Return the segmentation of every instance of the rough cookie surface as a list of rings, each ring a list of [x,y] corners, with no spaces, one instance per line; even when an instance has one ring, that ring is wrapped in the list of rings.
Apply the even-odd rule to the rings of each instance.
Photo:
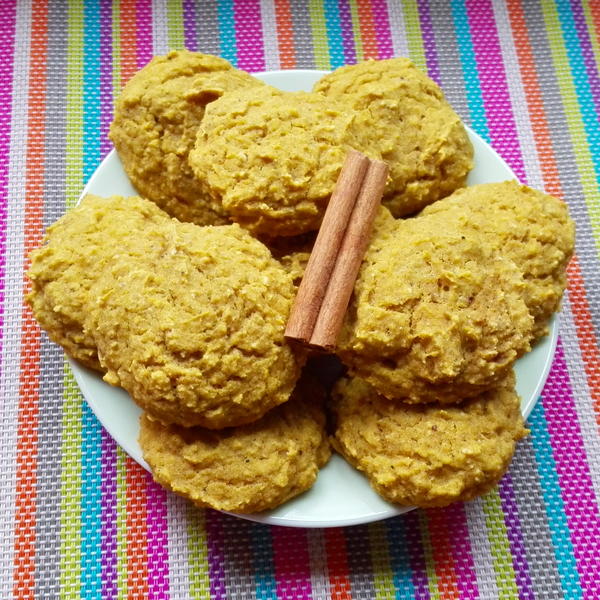
[[[135,401],[155,418],[164,422],[218,428],[243,424],[258,419],[268,410],[288,399],[300,372],[300,361],[284,340],[284,329],[294,293],[292,278],[271,255],[266,247],[237,225],[202,227],[169,219],[159,228],[164,245],[161,255],[154,262],[117,255],[98,277],[92,288],[94,301],[85,325],[94,334],[100,359],[107,371],[106,380],[127,390]],[[147,242],[144,236],[136,241],[143,252]]]
[[[328,201],[349,147],[359,149],[373,158],[378,158],[364,112],[353,111],[347,104],[335,102],[320,95],[302,92],[283,92],[268,86],[226,94],[209,105],[198,132],[196,145],[188,158],[198,178],[204,181],[211,196],[233,220],[256,233],[271,236],[291,236],[318,228]]]
[[[189,499],[200,506],[242,513],[258,512],[275,507],[310,488],[316,479],[319,470],[328,460],[330,453],[322,404],[322,390],[301,380],[290,400],[269,412],[258,421],[248,425],[216,431],[195,427],[166,426],[145,416],[141,420],[140,443],[145,459],[151,467],[154,477],[161,485]]]
[[[201,225],[222,224],[228,221],[222,213],[215,210],[188,165],[188,154],[195,142],[197,130],[207,105],[227,91],[263,85],[260,81],[246,73],[233,68],[231,64],[222,58],[188,51],[174,51],[164,56],[156,57],[127,83],[117,100],[110,136],[116,148],[124,168],[132,183],[140,193],[154,202],[173,217]]]
[[[499,387],[478,397],[450,407],[435,405],[408,405],[388,400],[378,394],[365,382],[357,379],[340,381],[334,390],[333,403],[336,425],[333,443],[335,448],[353,465],[365,474],[376,491],[389,501],[403,505],[415,505],[421,507],[445,506],[453,502],[469,500],[488,491],[506,471],[514,453],[516,442],[527,434],[520,411],[520,401],[514,390],[514,376],[510,375]]]
[[[356,65],[344,66],[325,76],[315,85],[314,91],[331,99],[344,101],[357,110],[367,109],[370,113],[369,134],[377,143],[383,159],[390,166],[390,179],[383,201],[396,217],[410,214],[464,186],[468,172],[472,169],[473,149],[465,129],[458,116],[446,101],[440,88],[405,57],[386,60],[362,62]]]
[[[48,228],[43,246],[32,252],[28,276],[32,282],[32,289],[27,298],[35,317],[53,341],[61,345],[69,355],[92,369],[102,370],[97,355],[96,344],[91,334],[84,329],[84,323],[89,305],[89,290],[98,273],[109,263],[116,252],[125,252],[133,233],[148,240],[143,251],[149,259],[159,250],[153,240],[152,231],[165,221],[166,215],[152,203],[137,197],[124,198],[120,197],[102,198],[88,194],[81,203]],[[137,248],[133,247],[129,250],[135,252]]]
[[[464,234],[463,229],[423,217],[394,221],[394,227],[377,228],[360,270],[338,344],[338,355],[355,375],[365,379],[386,397],[409,402],[431,402],[452,403],[477,395],[496,385],[506,374],[516,359],[530,349],[533,320],[523,299],[524,282],[520,271],[513,262],[495,253],[481,236]]]
[[[534,333],[536,339],[546,334],[548,320],[559,308],[561,299],[566,286],[566,267],[574,248],[575,228],[565,203],[556,198],[513,181],[473,186],[459,190],[447,198],[425,209],[422,214],[436,217],[441,226],[452,222],[469,236],[474,232],[483,234],[493,247],[515,263],[523,272],[526,285],[524,292],[525,301],[535,320]]]

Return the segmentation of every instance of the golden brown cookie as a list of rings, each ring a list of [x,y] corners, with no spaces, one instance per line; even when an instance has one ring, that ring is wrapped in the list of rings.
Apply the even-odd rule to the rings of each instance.
[[[356,65],[344,66],[325,76],[314,87],[314,91],[334,100],[342,100],[357,110],[367,109],[370,113],[369,134],[378,145],[382,158],[390,166],[390,180],[385,193],[383,202],[396,217],[410,214],[464,186],[473,164],[473,149],[466,131],[459,118],[447,102],[439,87],[405,57],[379,61],[369,60]]]
[[[456,501],[466,501],[482,494],[492,488],[506,471],[514,453],[516,442],[527,434],[520,411],[520,401],[514,389],[514,376],[510,375],[500,386],[478,397],[453,406],[429,405],[409,405],[388,400],[375,392],[367,383],[358,379],[342,379],[335,387],[332,406],[336,422],[333,443],[335,448],[354,466],[366,475],[374,489],[387,500],[396,504],[424,507],[444,506]]]
[[[32,282],[32,288],[27,300],[32,307],[34,316],[48,333],[50,338],[64,348],[67,354],[93,369],[102,370],[97,355],[96,345],[92,335],[83,328],[89,304],[89,290],[98,273],[109,263],[116,252],[125,252],[133,235],[147,240],[144,252],[149,260],[158,250],[152,239],[152,231],[167,219],[167,215],[152,203],[137,197],[126,198],[120,197],[102,198],[88,194],[81,203],[48,228],[43,246],[32,252],[28,276]]]
[[[325,428],[325,417],[322,405],[322,390],[301,380],[290,400],[269,412],[259,420],[251,424],[216,431],[195,427],[166,426],[145,416],[141,418],[140,442],[144,457],[150,466],[154,477],[160,484],[200,506],[241,513],[257,512],[273,508],[310,488],[315,481],[319,470],[329,459],[330,451]]]
[[[222,213],[214,210],[187,163],[188,154],[195,141],[197,129],[207,105],[227,91],[263,85],[247,73],[236,69],[227,61],[219,57],[181,50],[156,57],[127,83],[117,100],[110,135],[126,172],[138,192],[153,201],[173,217],[201,225],[222,224],[228,221]]]
[[[135,402],[155,418],[164,422],[218,428],[243,424],[257,419],[270,409],[288,399],[299,375],[302,361],[284,340],[284,328],[295,290],[291,277],[271,255],[266,247],[237,225],[203,227],[168,219],[160,228],[160,235],[165,241],[161,255],[154,260],[129,259],[129,255],[118,255],[98,276],[92,288],[94,302],[86,320],[86,327],[93,332],[101,362],[107,370],[105,380],[128,391]],[[132,243],[139,244],[141,255],[148,241],[141,236]]]
[[[546,334],[548,319],[558,310],[566,284],[566,267],[574,249],[575,227],[569,216],[566,204],[558,199],[513,181],[473,186],[459,190],[444,200],[426,208],[422,214],[438,220],[441,227],[451,222],[462,228],[466,235],[482,234],[496,250],[512,260],[522,270],[526,285],[524,292],[525,301],[535,320],[534,333],[536,339]]]
[[[408,402],[430,402],[451,403],[475,396],[498,384],[506,375],[516,359],[530,349],[533,320],[523,299],[524,280],[516,265],[493,250],[482,236],[466,235],[461,228],[424,217],[395,221],[393,229],[376,230],[360,270],[338,344],[338,355],[354,374],[368,381],[384,396]]]
[[[318,227],[349,147],[359,149],[374,158],[378,156],[362,113],[353,110],[348,106],[316,94],[301,92],[283,92],[267,86],[225,94],[208,106],[199,130],[195,148],[190,152],[189,161],[198,178],[204,181],[209,194],[233,220],[259,235],[278,236],[294,236]]]

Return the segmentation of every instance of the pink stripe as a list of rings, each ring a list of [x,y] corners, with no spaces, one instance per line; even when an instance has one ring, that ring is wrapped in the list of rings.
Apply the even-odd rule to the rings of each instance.
[[[262,19],[259,0],[235,0],[234,5],[234,9],[237,55],[237,67],[250,72],[265,71],[265,63],[264,48],[262,30]]]
[[[309,600],[312,596],[310,561],[306,531],[302,529],[278,527],[274,526],[272,530],[272,543],[275,571],[277,598],[281,600]]]
[[[371,8],[373,16],[378,53],[379,60],[391,58],[394,52],[389,19],[388,9],[386,0],[371,0]]]
[[[152,0],[137,0],[136,5],[136,50],[137,66],[138,70],[145,66],[151,60],[153,53],[152,22]]]
[[[598,540],[600,540],[600,516],[591,478],[561,341],[559,340],[553,365],[543,395],[544,409],[566,516],[584,598],[596,599],[600,597],[600,554],[598,550]]]
[[[152,481],[152,476],[147,474],[147,512],[148,560],[147,568],[148,572],[148,599],[166,600],[170,597],[169,588],[168,543],[168,524],[167,491]]]
[[[519,179],[525,180],[525,170],[510,98],[497,29],[492,6],[490,0],[467,0],[466,6],[481,88],[490,134],[490,140],[495,149],[499,152],[511,167]]]

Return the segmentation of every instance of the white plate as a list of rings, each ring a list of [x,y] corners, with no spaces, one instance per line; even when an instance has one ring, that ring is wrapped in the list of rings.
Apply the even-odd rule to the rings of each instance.
[[[364,477],[348,465],[339,455],[334,455],[319,475],[317,482],[311,490],[272,511],[254,515],[238,515],[244,518],[268,524],[303,527],[323,527],[344,526],[370,522],[398,515],[412,509],[397,507],[386,502],[373,491]],[[148,470],[137,441],[140,410],[123,390],[104,383],[98,374],[71,361],[73,372],[85,398],[101,423],[131,457]],[[517,390],[522,399],[522,413],[528,416],[536,402],[549,371],[557,340],[557,321],[552,319],[549,335],[536,345],[535,349],[516,363]],[[102,196],[118,195],[132,195],[136,193],[124,172],[116,152],[112,151],[100,165],[81,194],[92,193]],[[511,170],[491,147],[469,129],[469,134],[475,150],[475,167],[469,176],[468,184],[503,181],[516,178]],[[325,72],[296,70],[271,72],[257,75],[261,80],[286,91],[308,90]]]

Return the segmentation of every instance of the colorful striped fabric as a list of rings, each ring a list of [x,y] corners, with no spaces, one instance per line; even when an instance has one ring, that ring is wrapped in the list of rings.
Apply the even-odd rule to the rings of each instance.
[[[516,598],[600,599],[600,3],[588,0],[116,0],[6,0],[0,3],[0,236],[0,598],[263,598],[267,599]],[[299,529],[267,526],[196,508],[154,484],[150,476],[116,445],[84,402],[61,351],[41,333],[23,299],[29,285],[24,276],[29,250],[39,245],[44,229],[75,203],[84,185],[111,147],[107,134],[115,98],[125,81],[154,55],[181,47],[223,56],[247,71],[303,68],[330,69],[367,58],[409,57],[441,85],[461,117],[499,152],[522,181],[565,199],[577,224],[577,252],[569,268],[558,346],[547,384],[528,422],[532,433],[520,445],[510,471],[493,491],[473,502],[442,509],[416,511],[374,524],[328,529]]]

